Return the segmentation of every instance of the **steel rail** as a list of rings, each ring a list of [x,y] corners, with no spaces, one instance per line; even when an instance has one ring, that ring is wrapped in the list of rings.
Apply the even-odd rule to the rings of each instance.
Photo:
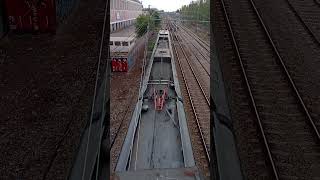
[[[242,72],[248,91],[252,105],[253,106],[256,117],[259,127],[263,140],[263,142],[267,152],[269,160],[271,164],[274,175],[276,180],[279,180],[279,176],[277,171],[275,165],[271,152],[265,133],[264,128],[263,128],[259,113],[258,112],[256,104],[247,76],[243,63],[240,53],[238,45],[236,42],[233,29],[232,28],[227,11],[226,9],[224,0],[220,0],[221,2],[224,14],[224,16],[228,26],[229,32],[231,36],[234,47],[236,51],[236,54],[238,58],[241,68]]]
[[[192,73],[194,76],[204,96],[206,100],[206,102],[208,105],[209,106],[210,106],[210,102],[209,99],[206,94],[203,87],[202,86],[199,79],[194,70],[191,64],[190,63],[189,58],[186,58],[187,60],[188,65],[190,68],[192,72]],[[177,41],[185,57],[188,57],[185,52],[182,46],[179,41]]]
[[[196,74],[189,61],[189,59],[182,47],[181,43],[178,41],[177,41],[183,53],[186,58],[187,61],[186,61],[188,64],[198,84],[206,100],[206,102],[208,105],[209,106],[210,106],[210,102],[207,96],[206,97],[206,93],[205,93],[203,88],[197,76],[196,75]],[[175,35],[175,36],[177,40],[177,35]]]
[[[201,66],[205,71],[208,76],[210,76],[210,74],[203,64],[197,56],[196,54],[195,57],[200,64]],[[206,62],[209,62],[200,51],[198,52],[202,55]],[[200,49],[198,49],[191,43],[194,47],[194,49],[198,50]],[[194,53],[192,54],[195,54],[193,50],[192,51],[190,47],[190,51]]]
[[[187,29],[185,26],[181,25],[176,25],[179,26],[181,28],[189,34],[191,35],[189,36],[193,36],[197,38],[195,38],[199,43],[202,47],[203,47],[208,51],[210,52],[210,45],[208,44],[194,33],[193,31]],[[209,51],[208,49],[209,47]]]
[[[113,146],[122,127],[124,119],[125,119],[129,111],[130,106],[134,101],[132,100],[136,99],[133,97],[135,96],[131,97],[131,100],[129,104],[128,103],[124,114],[122,118],[121,119],[120,124],[116,131],[115,137],[111,140],[110,148],[111,150]]]
[[[184,71],[182,67],[178,53],[176,48],[174,44],[173,47],[173,48],[177,58],[180,69],[182,74],[183,80],[185,84],[185,86],[187,90],[188,95],[191,106],[196,119],[196,123],[200,134],[202,144],[204,149],[206,153],[206,157],[208,162],[210,163],[210,157],[208,149],[203,135],[201,125],[200,125],[198,117],[196,112],[195,107],[193,103],[193,98],[192,100],[191,94],[189,88],[187,84],[188,84],[185,77]],[[170,35],[173,36],[173,34]],[[187,57],[186,55],[185,57]]]
[[[318,44],[319,46],[320,44],[320,40],[318,38],[308,25],[303,20],[300,15],[293,6],[291,2],[288,0],[285,1],[289,4],[290,9],[293,11],[296,16],[300,21],[305,28],[306,28],[309,33],[315,40]]]
[[[194,45],[196,44],[192,43],[191,44],[195,49],[199,51],[200,55],[204,58],[206,62],[210,63],[210,51],[209,51],[205,48],[203,49],[206,49],[207,52],[209,52],[209,54],[208,56],[204,55],[200,50],[201,50],[199,47],[198,45],[198,47]],[[194,36],[189,35],[190,38],[193,39],[195,39],[198,43],[199,45],[203,47],[196,39],[197,38],[199,38]],[[187,33],[185,34],[186,33],[179,33],[182,34],[185,36],[183,37],[186,37],[187,39],[188,35],[185,35],[189,33],[186,31],[185,32]],[[208,75],[210,75],[209,72]],[[196,58],[198,59],[197,56]]]
[[[271,37],[269,32],[266,27],[253,1],[254,0],[248,0],[250,1],[253,8],[267,36],[269,41],[271,44],[273,49],[277,56],[279,61],[281,64],[281,66],[285,72],[286,75],[301,105],[309,121],[309,122],[314,130],[314,131],[316,134],[318,140],[320,143],[320,134],[316,126],[314,121],[311,116],[300,94],[297,89],[295,84],[282,58]]]
[[[195,37],[195,38],[199,43],[202,47],[203,47],[208,51],[210,51],[210,47],[209,49],[210,45],[208,43],[203,40],[196,34],[191,30],[186,28],[184,25],[178,25],[191,36]]]

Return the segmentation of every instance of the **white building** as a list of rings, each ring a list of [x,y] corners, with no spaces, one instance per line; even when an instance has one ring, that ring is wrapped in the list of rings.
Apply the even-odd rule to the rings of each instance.
[[[110,0],[110,31],[113,32],[120,29],[133,24],[135,20],[142,12],[143,7],[142,3],[137,0]]]

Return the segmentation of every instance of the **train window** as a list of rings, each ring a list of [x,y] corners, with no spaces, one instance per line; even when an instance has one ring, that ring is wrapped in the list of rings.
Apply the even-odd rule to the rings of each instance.
[[[121,45],[120,41],[115,41],[114,44],[115,42],[115,46],[121,46]]]
[[[128,46],[128,42],[124,41],[122,42],[122,46]]]
[[[113,45],[113,41],[111,41],[110,40],[109,45]]]

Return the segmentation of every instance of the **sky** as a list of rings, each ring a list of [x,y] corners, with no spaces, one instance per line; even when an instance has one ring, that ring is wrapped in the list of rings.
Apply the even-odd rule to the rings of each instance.
[[[148,5],[151,5],[150,8],[156,8],[160,10],[169,11],[175,11],[180,8],[183,6],[181,5],[187,5],[193,0],[142,0],[142,3],[144,8],[148,8]]]

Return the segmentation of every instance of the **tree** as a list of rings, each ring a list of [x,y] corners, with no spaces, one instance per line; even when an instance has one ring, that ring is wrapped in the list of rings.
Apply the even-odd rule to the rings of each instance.
[[[204,21],[209,21],[210,19],[210,1],[208,0],[199,0],[195,1],[192,1],[189,5],[185,5],[181,7],[180,12],[184,20],[191,21],[191,22]],[[202,23],[207,25],[210,23]]]
[[[153,11],[151,18],[152,18],[152,22],[153,22],[155,27],[159,27],[159,26],[161,22],[159,13],[156,11],[154,13]]]
[[[135,27],[135,31],[138,37],[140,37],[144,35],[147,31],[148,24],[149,18],[149,16],[147,15],[139,15],[136,20]]]
[[[151,31],[158,27],[160,27],[159,26],[161,22],[159,13],[157,11],[153,11],[151,14],[151,16],[149,15],[141,15],[137,17],[135,25],[135,31],[138,37],[140,37],[144,35],[147,31],[148,26],[149,24],[149,30]]]

